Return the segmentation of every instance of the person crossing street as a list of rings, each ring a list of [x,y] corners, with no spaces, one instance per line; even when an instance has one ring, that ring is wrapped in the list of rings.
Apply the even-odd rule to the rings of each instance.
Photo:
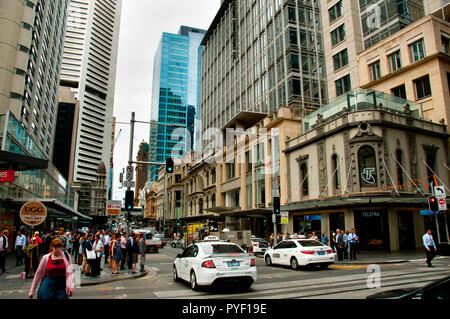
[[[423,243],[427,257],[426,262],[428,266],[429,267],[433,267],[431,262],[435,256],[437,251],[437,249],[433,238],[431,229],[428,229],[426,233],[423,237]]]

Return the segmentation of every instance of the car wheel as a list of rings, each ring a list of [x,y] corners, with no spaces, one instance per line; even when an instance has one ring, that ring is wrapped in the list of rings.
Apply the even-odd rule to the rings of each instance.
[[[291,260],[291,267],[293,270],[297,270],[299,266],[298,264],[298,260],[294,257],[292,257]]]
[[[175,282],[179,282],[180,280],[178,276],[176,267],[174,264],[173,269],[173,279]]]
[[[320,268],[323,269],[327,269],[329,265],[330,264],[320,264]]]
[[[190,283],[192,290],[197,291],[199,289],[197,283],[196,276],[194,271],[191,271],[190,279]]]
[[[272,264],[271,257],[268,255],[266,255],[265,260],[266,266],[271,266]]]

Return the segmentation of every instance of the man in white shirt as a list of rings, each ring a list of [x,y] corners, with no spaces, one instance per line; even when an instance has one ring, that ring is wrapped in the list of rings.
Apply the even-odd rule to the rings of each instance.
[[[423,237],[423,243],[425,250],[427,258],[426,262],[428,265],[428,267],[433,267],[431,263],[432,259],[435,257],[437,250],[435,243],[433,239],[432,233],[431,229],[428,229],[426,233]]]
[[[16,261],[16,267],[23,265],[23,248],[25,247],[26,243],[26,236],[21,233],[21,231],[18,231],[15,243]]]
[[[0,234],[0,266],[2,269],[2,273],[5,273],[6,271],[6,254],[8,247],[8,230],[4,229]]]

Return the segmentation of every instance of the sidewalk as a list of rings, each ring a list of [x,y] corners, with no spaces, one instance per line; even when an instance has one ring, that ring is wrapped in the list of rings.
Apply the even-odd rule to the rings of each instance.
[[[98,278],[93,278],[87,277],[83,274],[81,274],[79,265],[73,265],[75,277],[75,286],[89,286],[124,280],[135,279],[143,277],[149,274],[151,276],[155,276],[157,273],[147,267],[146,266],[144,272],[139,272],[141,266],[137,265],[136,267],[138,274],[133,274],[131,270],[127,270],[119,271],[119,275],[112,275],[112,268],[105,267],[104,262],[104,258],[102,258],[102,266],[103,270]],[[31,288],[32,278],[21,279],[20,275],[24,270],[24,266],[15,267],[16,258],[14,253],[8,253],[6,261],[6,273],[0,275],[0,290],[22,290]]]

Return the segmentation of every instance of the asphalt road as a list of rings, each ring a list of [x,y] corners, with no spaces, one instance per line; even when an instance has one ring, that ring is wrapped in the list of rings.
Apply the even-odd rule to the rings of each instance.
[[[296,298],[307,299],[363,299],[367,296],[380,291],[408,287],[420,287],[434,280],[450,275],[450,258],[435,259],[433,263],[434,268],[428,268],[423,260],[404,263],[380,265],[341,265],[335,264],[325,271],[318,268],[308,268],[295,271],[287,267],[277,266],[265,266],[263,258],[256,258],[258,278],[249,291],[240,291],[232,287],[216,287],[195,292],[190,289],[189,282],[174,282],[172,278],[172,263],[175,257],[181,250],[166,246],[157,254],[146,254],[146,265],[150,271],[147,276],[134,280],[126,280],[94,286],[76,288],[73,299],[140,299],[169,298],[212,299],[242,298],[247,299],[292,299]],[[24,292],[13,291],[1,293],[0,298],[24,298]],[[379,272],[373,273],[374,269]]]

